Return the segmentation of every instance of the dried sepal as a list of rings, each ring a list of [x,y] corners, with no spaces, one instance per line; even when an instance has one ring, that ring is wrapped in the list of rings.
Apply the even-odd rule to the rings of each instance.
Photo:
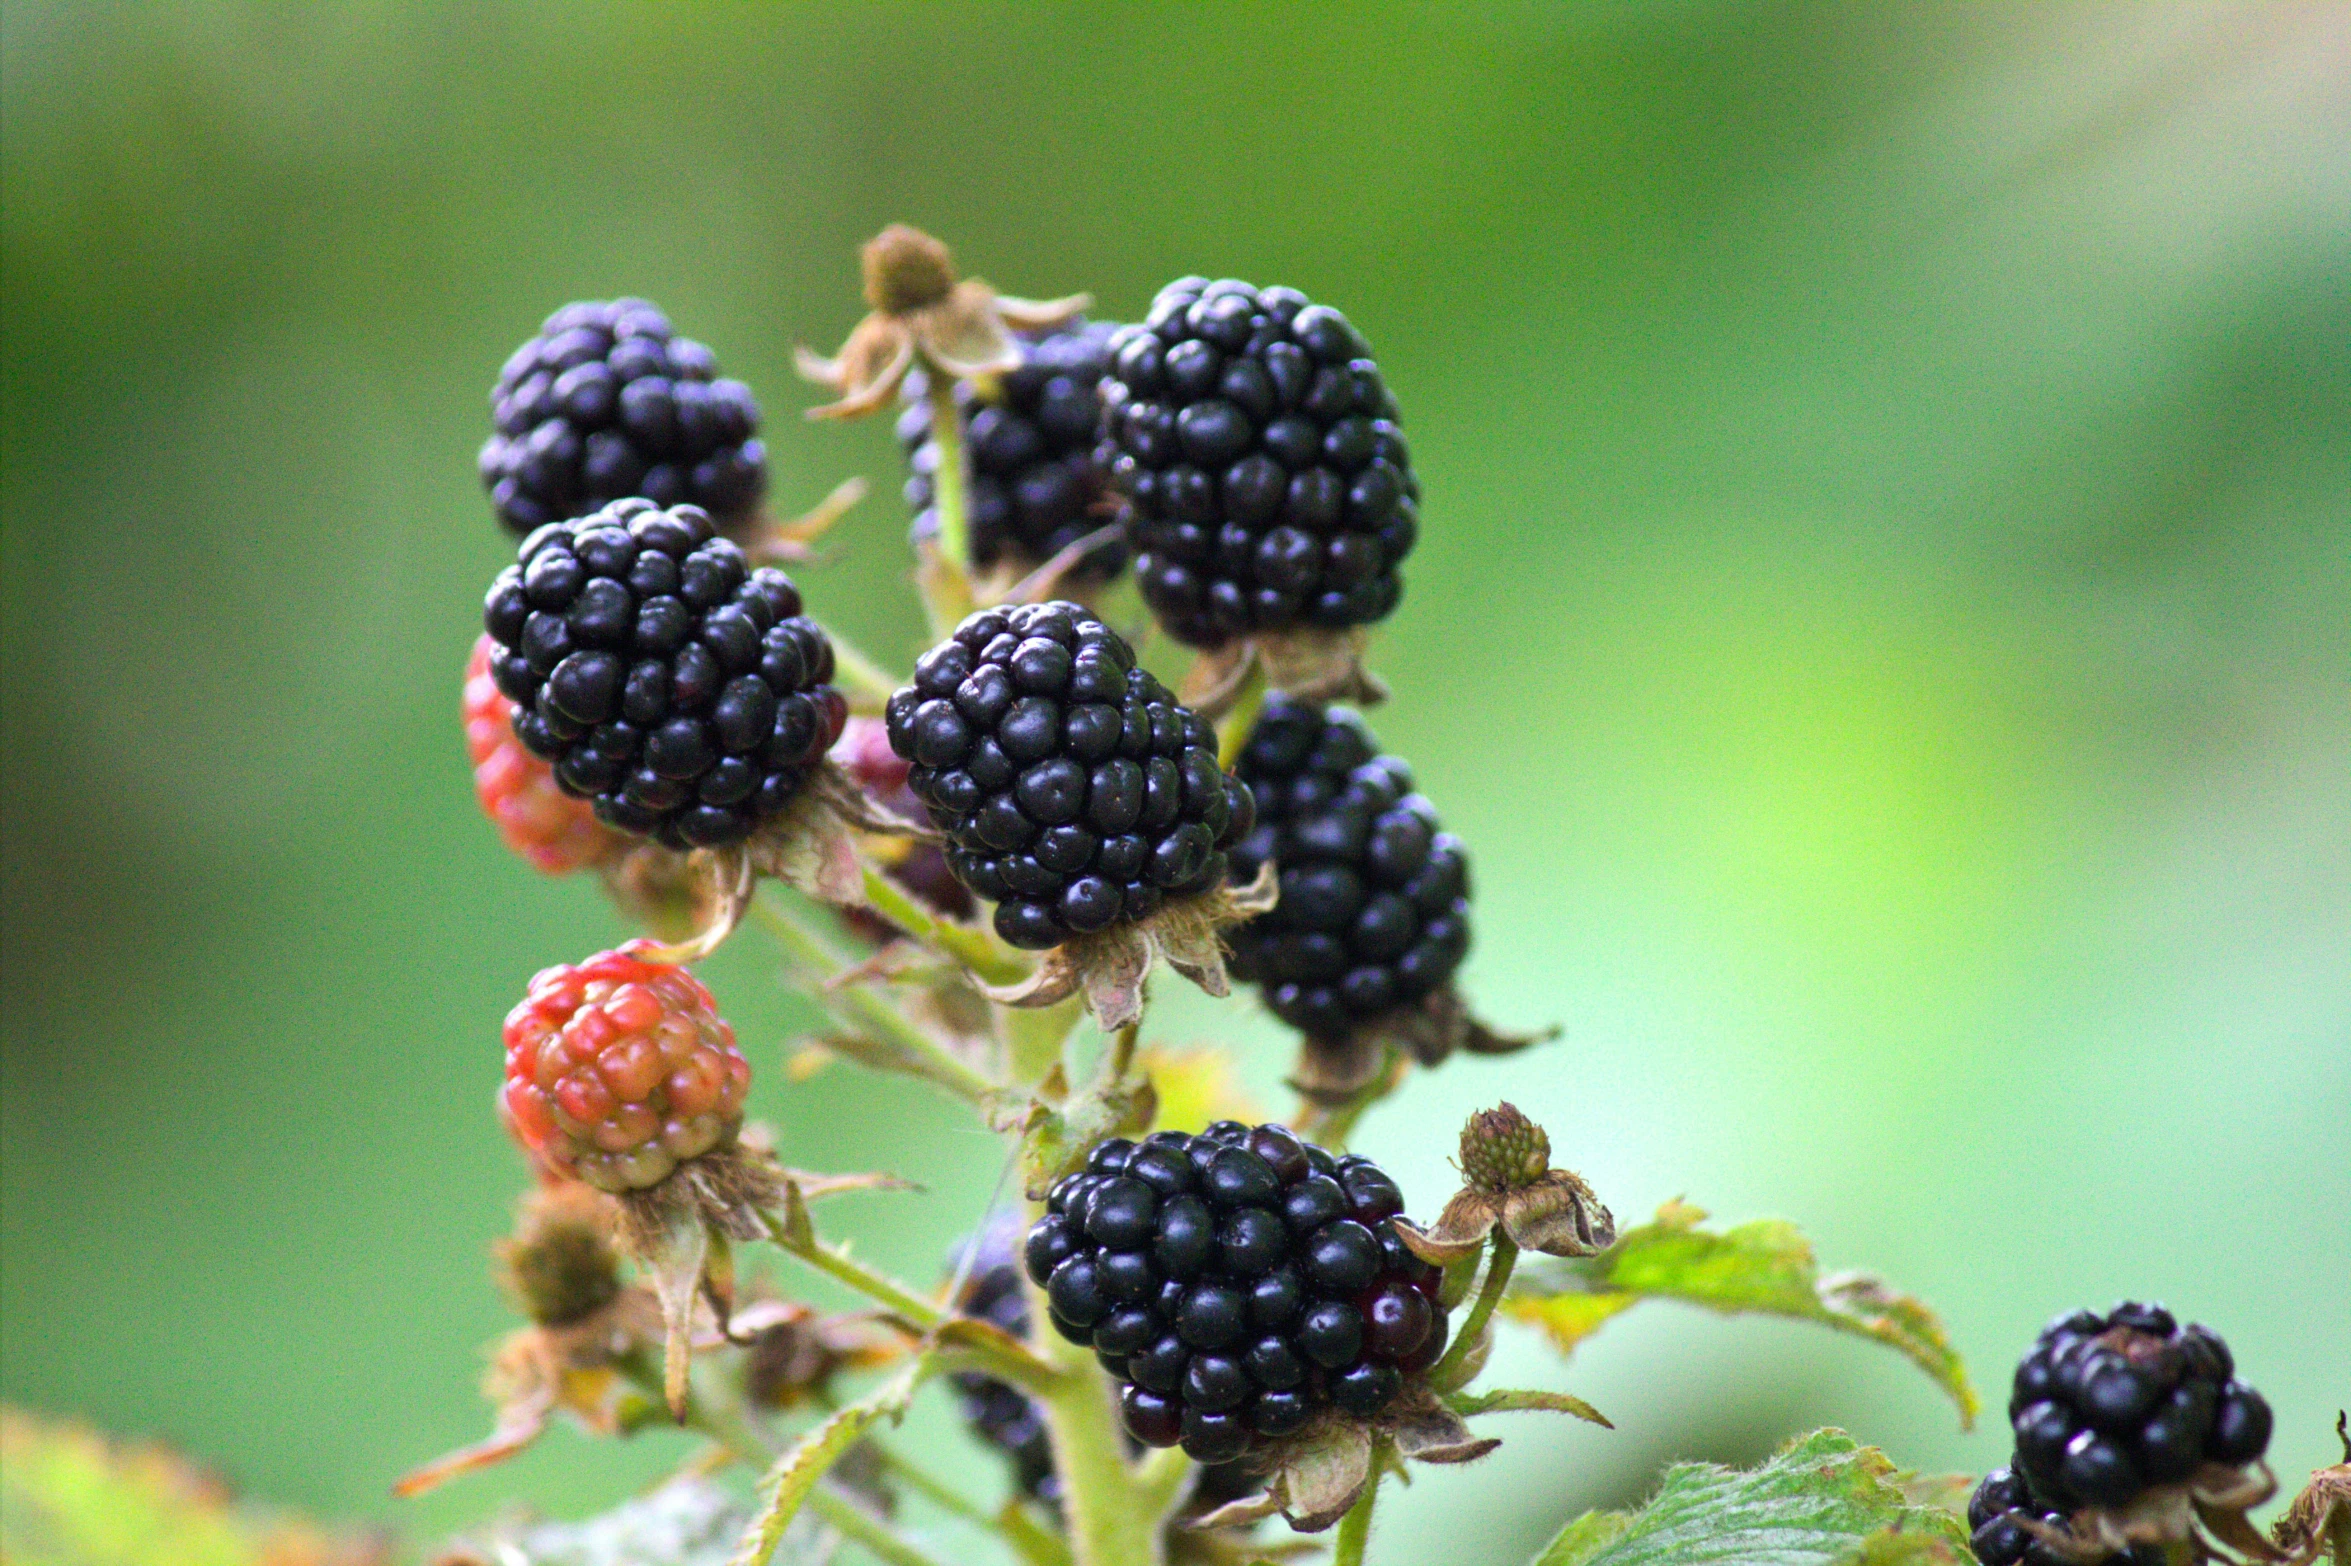
[[[562,1326],[531,1325],[511,1334],[497,1345],[483,1383],[484,1395],[498,1411],[493,1431],[485,1440],[450,1452],[406,1473],[392,1488],[396,1497],[416,1496],[460,1475],[500,1463],[530,1446],[558,1413],[568,1415],[593,1433],[610,1435],[619,1432],[619,1402],[627,1386],[618,1366],[664,1338],[662,1308],[651,1287],[634,1283],[590,1314]]]
[[[1343,1036],[1305,1036],[1289,1084],[1319,1106],[1342,1105],[1377,1082],[1391,1063],[1391,1052],[1406,1054],[1426,1068],[1440,1064],[1458,1050],[1483,1055],[1509,1054],[1558,1037],[1557,1027],[1526,1034],[1501,1033],[1475,1016],[1454,986],[1447,983],[1417,1002],[1368,1020]]]
[[[1271,863],[1245,888],[1226,886],[1168,903],[1144,920],[1076,938],[1048,950],[1027,978],[1011,985],[980,985],[984,994],[1000,1004],[1021,1008],[1046,1007],[1078,994],[1103,1029],[1116,1030],[1141,1021],[1146,980],[1161,959],[1214,998],[1231,994],[1221,931],[1271,909],[1277,892]]]
[[[761,877],[777,879],[835,907],[854,908],[865,905],[863,861],[859,858],[857,832],[919,835],[925,830],[894,815],[865,795],[836,764],[828,760],[815,765],[793,801],[739,844],[682,855],[645,845],[668,860],[644,855],[645,870],[691,886],[694,934],[666,944],[641,943],[631,949],[646,961],[683,964],[698,961],[717,949],[741,923]]]
[[[770,1299],[750,1303],[735,1312],[731,1323],[733,1340],[747,1344],[743,1367],[745,1391],[755,1407],[786,1411],[814,1398],[826,1397],[835,1376],[882,1367],[903,1355],[901,1344],[872,1330],[870,1317],[862,1313],[823,1315],[796,1301]]]
[[[1254,670],[1262,671],[1267,689],[1310,703],[1342,702],[1365,708],[1386,701],[1389,689],[1363,663],[1369,636],[1362,626],[1339,629],[1304,627],[1288,630],[1254,633],[1203,651],[1188,670],[1179,700],[1212,721],[1228,712]]]
[[[1372,1479],[1384,1452],[1422,1463],[1461,1464],[1483,1457],[1502,1444],[1495,1438],[1477,1437],[1425,1381],[1407,1383],[1405,1389],[1377,1416],[1367,1421],[1330,1413],[1297,1434],[1269,1446],[1263,1454],[1272,1471],[1264,1492],[1235,1501],[1190,1521],[1187,1527],[1203,1530],[1243,1526],[1279,1512],[1296,1531],[1311,1533],[1329,1529],[1352,1508]]]
[[[887,408],[919,358],[954,380],[999,375],[1022,362],[1015,330],[1048,330],[1076,316],[1091,302],[1087,295],[1043,302],[1006,298],[978,279],[957,280],[949,250],[936,239],[906,225],[891,225],[862,248],[861,261],[870,313],[857,324],[838,353],[828,358],[799,347],[794,356],[800,375],[837,393],[836,402],[808,410],[811,418],[844,418],[866,415]]]
[[[2351,1566],[2351,1417],[2339,1412],[2335,1431],[2346,1453],[2343,1463],[2317,1471],[2272,1528],[2272,1539],[2300,1566],[2330,1552],[2338,1566]]]
[[[2247,1513],[2275,1495],[2276,1481],[2266,1464],[2257,1462],[2240,1467],[2208,1462],[2183,1482],[2147,1488],[2124,1507],[2084,1507],[2057,1526],[2026,1517],[2021,1523],[2053,1556],[2080,1566],[2090,1566],[2137,1547],[2184,1548],[2190,1561],[2245,1559],[2264,1562],[2286,1562],[2293,1558],[2266,1538],[2252,1524]]]

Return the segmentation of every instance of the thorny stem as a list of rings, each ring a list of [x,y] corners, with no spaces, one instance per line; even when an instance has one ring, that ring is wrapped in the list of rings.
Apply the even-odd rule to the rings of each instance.
[[[818,982],[807,990],[812,999],[845,1025],[869,1029],[907,1053],[910,1069],[974,1104],[985,1102],[997,1087],[940,1043],[930,1032],[867,985],[831,988],[828,982],[852,966],[845,953],[801,918],[764,897],[753,901],[751,908],[797,962],[818,971]]]
[[[1163,1507],[1155,1507],[1123,1458],[1124,1439],[1105,1376],[1088,1353],[1045,1333],[1038,1351],[1062,1369],[1054,1390],[1039,1397],[1051,1443],[1055,1471],[1061,1480],[1068,1538],[1076,1566],[1155,1566],[1165,1560],[1160,1526]]]
[[[1461,1330],[1429,1375],[1430,1383],[1439,1388],[1448,1387],[1489,1323],[1508,1283],[1518,1251],[1517,1244],[1498,1228],[1491,1235],[1492,1246],[1484,1283]]]
[[[1218,724],[1220,766],[1228,772],[1236,765],[1253,729],[1268,692],[1262,658],[1253,656],[1249,660],[1241,687],[1235,694],[1232,703]]]
[[[804,1502],[810,1511],[890,1566],[942,1566],[938,1559],[914,1546],[825,1481],[816,1485]],[[764,1468],[777,1455],[774,1446],[735,1406],[706,1399],[697,1392],[690,1394],[682,1423],[718,1444],[730,1457],[755,1469]],[[649,1396],[657,1400],[664,1396],[660,1374],[639,1355],[622,1361],[623,1372]]]
[[[1338,1526],[1331,1566],[1362,1566],[1380,1483],[1385,1476],[1384,1454],[1375,1446],[1371,1475],[1357,1501],[1342,1518]]]
[[[939,919],[920,907],[886,875],[867,864],[863,872],[863,889],[875,912],[909,936],[955,959],[988,984],[1008,984],[1027,976],[1026,966],[1000,953],[980,930]]]

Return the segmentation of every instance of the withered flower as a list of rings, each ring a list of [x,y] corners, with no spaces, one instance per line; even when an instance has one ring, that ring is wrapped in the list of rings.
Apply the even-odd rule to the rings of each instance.
[[[1495,1108],[1473,1114],[1460,1135],[1458,1164],[1466,1183],[1446,1204],[1436,1224],[1424,1231],[1400,1221],[1398,1227],[1408,1246],[1423,1258],[1442,1265],[1476,1253],[1497,1227],[1517,1247],[1565,1257],[1593,1255],[1615,1242],[1614,1218],[1579,1175],[1550,1166],[1551,1146],[1544,1130],[1507,1101]]]
[[[731,1324],[735,1338],[749,1341],[744,1364],[745,1389],[754,1406],[786,1411],[826,1392],[834,1376],[881,1367],[900,1356],[901,1345],[874,1332],[866,1319],[853,1314],[826,1316],[794,1301],[764,1300],[743,1306],[734,1313]]]
[[[849,418],[885,409],[919,357],[950,380],[998,375],[1022,362],[1014,330],[1048,330],[1077,316],[1091,301],[1084,295],[1042,302],[1005,297],[977,278],[958,280],[948,248],[934,237],[902,224],[892,224],[864,246],[861,253],[865,297],[871,309],[832,359],[799,348],[795,358],[802,377],[836,391],[838,401],[808,411],[812,418]]]
[[[2339,1412],[2335,1431],[2345,1450],[2343,1463],[2314,1472],[2310,1482],[2273,1526],[2273,1540],[2297,1562],[2311,1562],[2330,1549],[2336,1561],[2351,1561],[2351,1417]]]

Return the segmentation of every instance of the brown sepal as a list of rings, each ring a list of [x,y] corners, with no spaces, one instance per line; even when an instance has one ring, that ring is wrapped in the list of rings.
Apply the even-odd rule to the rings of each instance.
[[[1288,1082],[1304,1097],[1327,1108],[1342,1105],[1375,1082],[1388,1064],[1390,1049],[1408,1053],[1424,1067],[1437,1066],[1457,1050],[1489,1055],[1511,1053],[1558,1037],[1557,1027],[1529,1034],[1503,1034],[1473,1015],[1455,987],[1448,983],[1414,1004],[1369,1020],[1348,1034],[1330,1038],[1309,1035],[1301,1041],[1300,1055]]]
[[[980,985],[989,999],[1013,1007],[1042,1008],[1078,994],[1104,1030],[1118,1030],[1140,1021],[1147,977],[1160,959],[1213,997],[1230,994],[1221,931],[1272,908],[1275,895],[1274,869],[1268,863],[1246,888],[1222,887],[1167,904],[1142,921],[1075,938],[1047,951],[1028,978],[1007,986]]]
[[[2339,1411],[2336,1432],[2344,1447],[2344,1463],[2315,1471],[2308,1485],[2298,1494],[2285,1513],[2273,1525],[2272,1538],[2299,1563],[2316,1561],[2322,1553],[2332,1552],[2337,1566],[2351,1566],[2351,1419]]]
[[[2214,1560],[2216,1546],[2224,1546],[2249,1560],[2282,1563],[2292,1558],[2257,1532],[2246,1512],[2266,1502],[2275,1493],[2276,1481],[2266,1465],[2258,1462],[2240,1468],[2209,1462],[2183,1482],[2148,1488],[2124,1508],[2086,1507],[2056,1526],[2025,1518],[2023,1526],[2060,1559],[2088,1566],[2142,1545],[2187,1546],[2192,1560]]]
[[[1236,1501],[1189,1522],[1188,1528],[1207,1529],[1246,1525],[1279,1511],[1296,1531],[1312,1533],[1330,1528],[1351,1509],[1373,1477],[1381,1447],[1420,1463],[1458,1464],[1477,1460],[1501,1445],[1498,1439],[1476,1437],[1425,1381],[1413,1381],[1378,1415],[1367,1422],[1328,1414],[1298,1434],[1268,1447],[1263,1457],[1274,1469],[1264,1493]]]
[[[1368,639],[1363,627],[1340,629],[1304,628],[1246,636],[1201,651],[1186,674],[1178,699],[1211,722],[1225,715],[1243,690],[1253,669],[1262,670],[1267,688],[1309,703],[1343,702],[1366,708],[1386,700],[1387,687],[1362,662]]]

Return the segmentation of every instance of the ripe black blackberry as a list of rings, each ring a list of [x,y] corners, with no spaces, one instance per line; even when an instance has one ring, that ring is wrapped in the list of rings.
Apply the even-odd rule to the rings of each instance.
[[[1343,708],[1318,708],[1270,693],[1235,769],[1257,804],[1257,824],[1231,851],[1235,880],[1245,880],[1267,861],[1279,867],[1279,901],[1232,935],[1232,972],[1259,985],[1276,1015],[1312,1037],[1335,1039],[1423,1000],[1451,980],[1470,947],[1467,863],[1460,841],[1443,831],[1404,763],[1382,755],[1360,716]]]
[[[789,804],[842,729],[847,704],[831,683],[835,656],[825,632],[803,614],[800,593],[781,571],[749,568],[738,546],[714,536],[707,516],[692,505],[665,510],[628,498],[588,516],[540,527],[521,543],[516,564],[499,573],[486,598],[484,624],[497,645],[490,665],[499,689],[515,704],[514,732],[526,748],[549,762],[564,792],[593,800],[597,818],[620,830],[656,838],[676,849],[737,843]]]
[[[674,335],[666,316],[642,299],[570,303],[548,317],[540,333],[509,357],[492,392],[494,431],[479,452],[479,471],[501,521],[519,536],[551,521],[585,515],[618,498],[642,497],[660,506],[700,505],[723,530],[746,519],[765,490],[765,459],[756,404],[743,382],[716,377],[715,358],[705,345]]]
[[[1009,1384],[976,1372],[958,1372],[952,1377],[967,1425],[985,1442],[1005,1453],[1021,1491],[1048,1504],[1058,1504],[1060,1487],[1053,1465],[1049,1437],[1035,1403]],[[1009,1213],[964,1243],[976,1250],[958,1305],[963,1313],[986,1321],[1018,1339],[1026,1339],[1031,1321],[1019,1263],[1023,1230]],[[1204,1511],[1262,1488],[1264,1473],[1244,1462],[1205,1467],[1195,1483],[1191,1510]],[[959,1269],[966,1260],[961,1246],[950,1264]]]
[[[1127,498],[1137,575],[1145,599],[1171,635],[1194,645],[1216,646],[1246,634],[1309,626],[1336,629],[1380,620],[1394,609],[1402,589],[1397,569],[1416,541],[1418,491],[1392,397],[1360,336],[1338,311],[1311,303],[1296,290],[1191,277],[1160,291],[1144,323],[1119,330],[1103,395],[1111,482]]]
[[[985,395],[969,381],[956,382],[955,397],[963,427],[968,470],[967,517],[972,564],[983,570],[1002,567],[1024,575],[1109,521],[1106,473],[1097,451],[1101,406],[1100,385],[1108,366],[1113,324],[1078,322],[1023,343],[1022,365],[1003,374]],[[897,431],[908,455],[910,474],[903,492],[916,513],[911,534],[919,542],[935,538],[934,481],[938,461],[923,373],[909,375]],[[1107,542],[1091,551],[1069,574],[1074,582],[1107,582],[1124,566],[1124,544]]]
[[[2049,1509],[2034,1497],[2022,1474],[2009,1466],[1988,1472],[1971,1497],[1967,1512],[1973,1552],[1982,1566],[2081,1566],[2078,1562],[2058,1553],[2025,1526],[2027,1520],[2061,1531],[2066,1525],[2066,1514]],[[2135,1547],[2106,1557],[2105,1566],[2165,1566],[2166,1553],[2160,1546]]]
[[[1046,1289],[1052,1324],[1067,1338],[1089,1347],[1121,1383],[1124,1423],[1146,1445],[1179,1445],[1202,1463],[1240,1460],[1259,1441],[1293,1436],[1326,1410],[1365,1420],[1378,1414],[1443,1351],[1447,1321],[1437,1295],[1442,1273],[1407,1250],[1390,1222],[1405,1206],[1396,1185],[1370,1161],[1307,1146],[1282,1127],[1219,1122],[1198,1136],[1157,1131],[1137,1144],[1115,1138],[1096,1147],[1084,1171],[1058,1181],[1023,1246],[1027,1272]]]
[[[1253,820],[1247,790],[1219,769],[1215,732],[1136,663],[1125,641],[1079,605],[1054,602],[977,612],[917,663],[914,683],[894,693],[885,715],[892,749],[912,762],[908,784],[949,839],[948,864],[967,888],[996,904],[994,927],[1009,943],[1031,950],[1144,919],[1169,902],[1212,891],[1227,880],[1226,849]]]
[[[2186,1481],[2208,1462],[2236,1467],[2257,1460],[2268,1447],[2272,1414],[2261,1395],[2233,1377],[2233,1360],[2223,1339],[2200,1324],[2181,1327],[2166,1308],[2133,1302],[2103,1314],[2079,1310],[2049,1325],[2017,1369],[2010,1406],[2018,1471],[2048,1510],[2068,1514],[2085,1507],[2123,1508],[2150,1487]]]

